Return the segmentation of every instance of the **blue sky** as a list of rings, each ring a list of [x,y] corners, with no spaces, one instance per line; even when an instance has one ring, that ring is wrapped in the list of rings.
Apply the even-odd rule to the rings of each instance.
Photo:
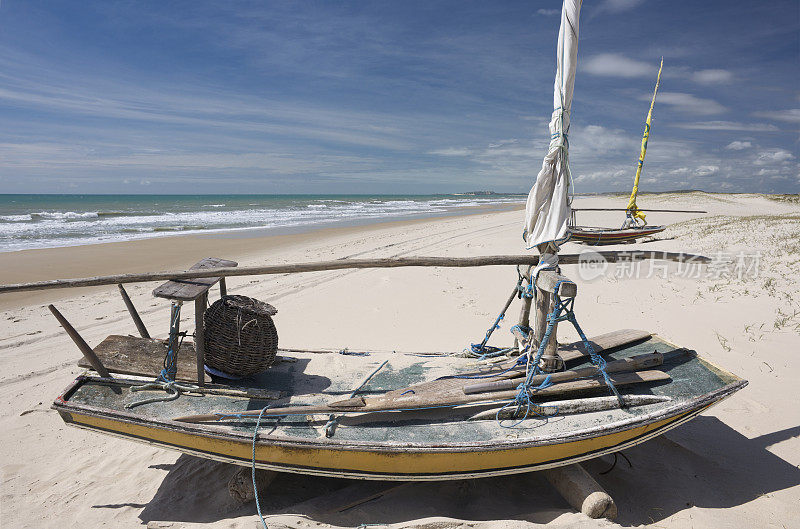
[[[547,148],[560,2],[409,1],[221,2],[51,2],[3,0],[0,13],[0,193],[431,193],[484,189],[527,193]],[[718,1],[586,0],[582,11],[578,70],[572,114],[571,165],[578,193],[630,189],[643,126],[660,56],[665,63],[641,188],[646,191],[692,188],[712,191],[798,192],[798,130],[800,126],[800,4],[796,1],[768,3]]]

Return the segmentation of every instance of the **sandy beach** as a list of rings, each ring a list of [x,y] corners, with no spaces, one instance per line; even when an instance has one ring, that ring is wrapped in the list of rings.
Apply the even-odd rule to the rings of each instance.
[[[593,459],[584,465],[618,502],[617,521],[591,520],[576,512],[537,474],[436,483],[406,484],[389,489],[383,496],[342,513],[330,508],[362,484],[283,473],[265,493],[263,505],[269,527],[354,527],[364,524],[397,528],[626,527],[800,527],[800,412],[796,404],[800,375],[800,202],[757,195],[692,193],[640,195],[641,208],[706,209],[708,214],[649,213],[647,221],[669,227],[650,241],[602,248],[678,251],[730,257],[734,264],[725,269],[689,271],[645,264],[630,270],[611,265],[602,277],[583,281],[574,265],[563,266],[563,273],[577,281],[581,291],[575,306],[586,334],[595,335],[621,328],[646,329],[674,343],[695,349],[706,358],[751,382],[747,388],[687,424],[627,451],[609,473],[614,457]],[[228,495],[227,480],[236,467],[67,427],[49,404],[82,370],[75,365],[81,355],[45,307],[53,302],[93,346],[108,335],[136,332],[115,286],[80,289],[0,295],[0,401],[4,410],[0,432],[0,525],[11,528],[44,527],[258,527],[253,502],[238,506]],[[517,277],[512,266],[457,269],[429,268],[337,271],[287,275],[229,278],[227,291],[265,300],[279,309],[276,320],[281,346],[422,351],[456,351],[481,338],[501,307]],[[130,272],[185,269],[206,255],[236,260],[240,266],[362,257],[433,256],[472,256],[523,253],[521,208],[504,211],[336,228],[267,237],[182,236],[83,246],[0,253],[0,283]],[[156,337],[167,337],[169,304],[149,294],[158,283],[140,283],[126,287],[147,326]],[[622,212],[578,212],[579,224],[617,226]],[[624,207],[624,197],[577,197],[574,207]],[[511,342],[507,324],[497,332],[497,342]],[[565,327],[558,341],[574,341],[578,335]],[[576,253],[587,247],[568,242],[562,253]],[[183,325],[191,330],[192,320],[188,310]]]

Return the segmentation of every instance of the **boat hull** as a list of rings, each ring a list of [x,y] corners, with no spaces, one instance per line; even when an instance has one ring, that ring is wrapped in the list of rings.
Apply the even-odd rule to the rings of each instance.
[[[507,446],[458,446],[444,447],[339,445],[330,441],[322,445],[279,439],[258,439],[255,449],[255,466],[262,469],[321,476],[358,479],[412,481],[435,481],[499,476],[540,470],[571,464],[629,448],[647,441],[688,421],[744,386],[746,382],[742,381],[706,398],[668,410],[659,416],[602,431],[586,432],[581,436],[537,442],[512,443]],[[203,458],[245,466],[253,465],[252,437],[216,434],[177,424],[165,425],[117,416],[103,416],[99,413],[87,413],[56,405],[63,420],[69,425],[149,444]]]
[[[430,481],[498,476],[562,466],[632,447],[681,425],[748,384],[691,353],[675,356],[677,362],[661,366],[672,378],[671,382],[621,388],[622,393],[659,395],[665,401],[638,407],[559,416],[551,419],[530,418],[512,429],[513,420],[501,425],[495,420],[471,421],[469,417],[498,404],[485,402],[441,409],[340,414],[338,428],[331,437],[327,436],[328,414],[293,415],[279,419],[264,417],[253,448],[254,417],[236,419],[236,413],[283,405],[279,400],[227,396],[181,397],[173,402],[149,404],[128,410],[124,404],[143,397],[129,390],[145,378],[118,378],[112,381],[82,374],[53,404],[66,424],[214,460],[284,472],[373,480]],[[319,397],[329,401],[349,392],[384,357],[376,353],[367,358],[334,354],[301,356],[275,367],[275,373],[264,379],[296,391],[287,398],[292,405],[315,405]],[[467,359],[441,358],[427,359],[388,353],[392,363],[363,387],[362,393],[375,395],[439,378],[443,373],[464,372],[475,364]],[[681,351],[655,336],[607,352],[607,360],[652,352]],[[190,412],[201,413],[229,410],[233,419],[221,422],[189,423],[173,420]],[[333,384],[321,391],[310,383]],[[327,379],[320,374],[334,372],[338,377]]]
[[[665,230],[667,226],[647,226],[639,228],[613,229],[577,226],[570,228],[571,232],[571,240],[593,245],[602,244],[606,244],[630,241],[656,234]]]

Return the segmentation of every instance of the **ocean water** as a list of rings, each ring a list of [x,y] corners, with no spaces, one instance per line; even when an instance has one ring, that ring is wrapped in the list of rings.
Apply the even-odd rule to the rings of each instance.
[[[516,195],[407,195],[86,195],[0,195],[0,251],[14,251],[26,249],[77,245],[137,239],[174,234],[215,233],[231,231],[260,230],[272,231],[309,229],[340,224],[364,223],[406,218],[417,218],[447,214],[463,208],[524,202],[524,197]]]

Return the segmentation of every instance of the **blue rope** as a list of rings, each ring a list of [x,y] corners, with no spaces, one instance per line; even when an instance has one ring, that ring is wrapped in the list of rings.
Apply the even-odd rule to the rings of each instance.
[[[264,529],[269,529],[263,517],[261,509],[258,490],[256,480],[256,454],[255,456],[258,433],[262,416],[269,406],[265,406],[261,411],[256,422],[254,429],[252,445],[252,460],[251,473],[255,498],[255,501],[259,518]]]
[[[520,297],[523,298],[533,298],[535,297],[535,293],[533,289],[533,284],[529,282],[527,286],[525,287],[520,286]]]
[[[513,333],[514,329],[518,329],[523,333],[527,335],[531,332],[531,328],[527,326],[518,324],[513,326],[512,327],[509,331]]]
[[[175,380],[177,373],[177,354],[183,340],[185,333],[177,333],[180,319],[180,305],[176,303],[172,305],[171,310],[170,328],[167,354],[164,359],[164,366],[158,378],[166,382],[171,382]],[[181,334],[181,338],[176,347],[176,341],[179,334]]]
[[[521,383],[517,388],[520,390],[515,400],[505,405],[498,410],[495,418],[499,425],[504,428],[515,428],[530,416],[531,408],[534,404],[530,398],[530,393],[525,389],[531,385],[528,378],[526,376],[526,382]],[[513,414],[516,416],[522,404],[526,406],[526,410],[521,419],[512,425],[503,425],[502,420],[500,416],[505,409],[515,404],[519,409]],[[549,374],[542,383],[535,387],[531,388],[531,392],[535,392],[553,385]],[[538,409],[552,408],[555,410],[554,414],[558,414],[558,407],[554,406],[546,406],[536,405]],[[538,416],[544,417],[546,420],[549,415],[533,412]]]
[[[597,354],[578,323],[574,313],[574,296],[562,300],[558,293],[563,280],[556,283],[553,294],[553,309],[547,316],[547,326],[535,356],[530,360],[527,374],[524,382],[518,386],[519,391],[514,401],[504,406],[498,410],[496,418],[501,427],[512,428],[519,425],[528,415],[533,404],[531,398],[533,394],[552,385],[549,374],[542,383],[537,386],[533,386],[533,379],[536,375],[541,374],[540,362],[550,338],[556,323],[565,320],[571,322],[580,336],[591,362],[602,376],[606,384],[623,405],[623,400],[605,370],[606,362],[601,356]],[[526,412],[518,422],[511,426],[504,426],[501,421],[500,416],[503,410],[514,403],[519,407],[526,406]]]
[[[505,313],[501,312],[496,319],[491,327],[487,331],[483,340],[480,344],[471,343],[470,346],[471,353],[482,358],[489,358],[503,354],[506,351],[497,347],[487,346],[486,344],[494,331],[500,327],[500,322],[504,319]]]
[[[487,331],[484,338],[480,344],[471,343],[469,352],[472,357],[482,360],[487,358],[491,358],[504,355],[511,351],[514,348],[500,348],[486,345],[494,331],[500,327],[500,322],[504,319],[508,304],[499,314],[493,324]],[[517,266],[517,272],[519,277],[517,284],[518,297],[523,298],[528,298],[533,296],[530,283],[527,288],[522,286],[524,279]]]

